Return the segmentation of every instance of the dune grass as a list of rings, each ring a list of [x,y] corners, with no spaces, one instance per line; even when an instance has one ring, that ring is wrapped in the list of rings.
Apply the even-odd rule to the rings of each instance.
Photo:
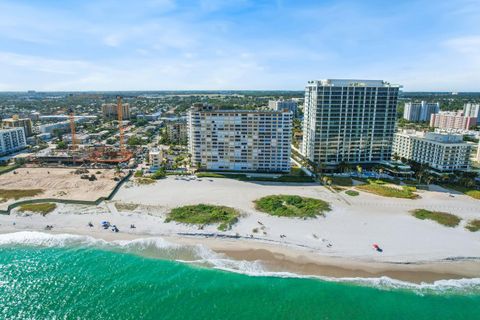
[[[452,189],[459,192],[463,193],[475,199],[480,200],[480,190],[478,190],[461,186],[457,185],[450,184],[442,185],[442,187],[444,187],[448,189]]]
[[[360,193],[354,190],[348,190],[344,192],[346,193],[344,194],[346,194],[350,196],[358,196],[359,194]]]
[[[222,231],[229,230],[234,223],[238,222],[239,212],[232,208],[224,206],[219,206],[204,204],[199,204],[197,205],[191,205],[175,208],[171,210],[165,222],[173,221],[190,224],[205,225],[219,223],[218,229]]]
[[[480,219],[476,219],[474,220],[470,220],[465,228],[468,230],[472,232],[475,232],[480,230]]]
[[[43,215],[44,216],[49,213],[55,210],[57,206],[55,203],[37,203],[35,204],[25,204],[20,206],[18,211],[21,212],[30,212],[39,213]]]
[[[386,197],[398,198],[409,199],[414,199],[419,196],[414,192],[416,188],[408,186],[402,186],[401,188],[389,186],[388,185],[375,183],[370,182],[369,184],[361,185],[355,187],[359,190],[367,192]]]
[[[42,189],[29,189],[25,190],[15,189],[0,189],[0,200],[6,201],[12,199],[17,200],[26,197],[31,197],[36,196],[44,192],[43,191]]]
[[[436,222],[445,226],[452,227],[456,227],[460,223],[461,219],[458,217],[452,214],[443,212],[434,211],[430,211],[425,209],[415,209],[417,210],[412,211],[412,215],[417,218],[423,220],[431,220],[436,221]]]
[[[271,195],[255,200],[254,203],[257,210],[276,216],[287,217],[315,218],[317,216],[324,216],[326,211],[327,212],[331,210],[330,205],[326,202],[322,200],[311,198],[302,197],[294,195]]]

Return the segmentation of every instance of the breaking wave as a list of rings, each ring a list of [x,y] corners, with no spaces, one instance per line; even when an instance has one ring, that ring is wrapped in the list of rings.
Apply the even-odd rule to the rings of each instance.
[[[372,287],[387,290],[397,289],[402,290],[412,290],[417,293],[444,294],[450,293],[461,294],[480,294],[480,278],[467,278],[461,279],[439,280],[432,283],[414,283],[393,279],[385,276],[374,278],[348,277],[342,278],[302,275],[289,272],[274,272],[266,270],[260,261],[235,260],[221,255],[202,245],[181,245],[169,242],[159,237],[153,237],[130,240],[121,240],[107,241],[89,236],[68,234],[50,234],[31,231],[25,231],[0,235],[0,247],[24,246],[70,248],[86,248],[110,250],[127,253],[131,253],[149,257],[173,260],[180,262],[258,277],[310,278],[333,282],[340,282]]]

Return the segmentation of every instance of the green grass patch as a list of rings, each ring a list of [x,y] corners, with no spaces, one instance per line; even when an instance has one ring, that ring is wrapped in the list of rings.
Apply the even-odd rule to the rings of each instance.
[[[19,167],[19,165],[8,165],[6,166],[0,166],[0,174],[6,173],[15,169]]]
[[[367,192],[386,197],[398,198],[409,199],[414,199],[419,196],[413,192],[416,191],[416,188],[407,186],[402,186],[401,188],[393,187],[387,185],[375,183],[368,183],[370,184],[360,185],[356,187],[359,190]]]
[[[465,228],[472,232],[475,232],[480,230],[480,219],[476,219],[474,220],[470,220]]]
[[[450,184],[442,185],[442,187],[449,189],[451,189],[465,194],[473,198],[480,200],[480,190],[478,190],[461,186],[457,185]]]
[[[238,211],[232,208],[224,206],[219,206],[203,204],[196,205],[192,205],[175,208],[171,210],[165,222],[173,221],[190,224],[205,225],[219,223],[218,230],[225,231],[231,229],[231,226],[238,221],[239,213]]]
[[[330,178],[332,182],[331,184],[332,186],[336,185],[337,186],[342,186],[346,187],[351,186],[353,185],[353,181],[352,178],[348,177],[338,177],[328,176],[329,180]]]
[[[157,181],[155,179],[147,178],[136,178],[135,181],[136,184],[141,185],[148,185],[153,184]]]
[[[25,204],[20,206],[18,211],[21,212],[30,212],[39,213],[43,215],[44,216],[49,213],[55,210],[57,206],[55,203],[37,203],[35,204]]]
[[[29,189],[25,190],[17,189],[0,189],[0,199],[4,201],[6,201],[12,199],[16,200],[27,197],[33,197],[43,193],[43,189]]]
[[[271,195],[255,200],[255,208],[260,211],[276,216],[287,217],[292,217],[313,218],[317,216],[324,216],[326,211],[327,212],[331,210],[330,205],[326,202],[322,200],[311,198],[302,197],[294,195]]]
[[[350,196],[358,196],[359,194],[360,193],[354,190],[348,190],[344,192],[346,193],[346,194]]]
[[[262,176],[252,177],[245,175],[247,174],[227,173],[200,172],[196,173],[197,178],[224,178],[235,179],[241,181],[247,181],[270,182],[279,182],[302,183],[310,183],[314,182],[314,178],[304,175],[306,176],[296,174],[292,175],[282,175],[278,177],[266,177]]]
[[[424,210],[426,209],[417,209],[412,212],[413,216],[419,219],[424,220],[431,220],[436,221],[436,222],[445,226],[451,227],[455,227],[460,223],[461,219],[453,214],[443,212]]]

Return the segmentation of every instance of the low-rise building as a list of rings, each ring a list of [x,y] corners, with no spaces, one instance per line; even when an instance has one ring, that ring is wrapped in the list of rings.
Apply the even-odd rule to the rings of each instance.
[[[75,139],[77,144],[85,144],[89,142],[91,138],[92,137],[88,134],[85,134],[79,133],[75,135]],[[66,134],[62,136],[62,139],[66,142],[71,143],[72,141],[72,135],[70,134]]]
[[[23,126],[18,128],[4,129],[0,130],[0,156],[10,154],[25,148],[27,147],[25,132]]]
[[[470,169],[470,156],[472,145],[463,141],[462,135],[427,132],[428,133],[411,130],[404,130],[395,134],[393,145],[393,155],[423,164],[428,164],[431,168],[441,172],[466,171]]]
[[[164,156],[165,150],[161,148],[151,148],[153,149],[149,150],[149,162],[150,168],[155,170],[156,169],[160,168],[162,165],[164,160]]]
[[[2,122],[2,128],[4,129],[17,128],[24,128],[25,136],[28,137],[32,136],[33,134],[32,126],[32,122],[30,118],[21,118],[20,119],[18,115],[16,115],[11,118],[3,119]]]
[[[468,130],[477,126],[477,118],[469,116],[464,115],[463,111],[460,110],[456,112],[451,112],[449,111],[445,112],[441,112],[431,115],[430,126],[433,127],[443,129],[455,129]]]
[[[189,149],[192,164],[200,169],[224,171],[289,172],[290,168],[292,117],[292,112],[276,111],[224,110],[220,110],[211,106],[196,104],[188,111],[188,125]]]

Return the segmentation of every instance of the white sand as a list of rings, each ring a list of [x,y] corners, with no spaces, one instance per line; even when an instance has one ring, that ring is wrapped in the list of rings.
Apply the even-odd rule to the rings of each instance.
[[[480,258],[480,232],[472,233],[464,228],[466,220],[480,217],[480,201],[459,194],[452,198],[446,192],[420,192],[421,199],[414,200],[392,199],[364,193],[357,197],[334,193],[321,186],[243,182],[227,179],[203,179],[199,181],[176,180],[170,177],[150,185],[135,186],[130,182],[123,186],[113,201],[140,204],[134,211],[118,212],[112,202],[93,207],[59,205],[58,211],[45,217],[33,215],[27,217],[13,216],[0,216],[0,232],[10,232],[16,230],[42,230],[47,224],[54,225],[54,231],[78,233],[93,232],[86,225],[90,220],[95,224],[94,231],[110,233],[100,229],[99,222],[106,219],[118,226],[123,234],[128,233],[147,235],[176,236],[180,233],[220,233],[213,224],[200,231],[197,227],[173,223],[164,223],[165,215],[169,209],[182,205],[204,203],[226,205],[239,209],[244,216],[225,234],[259,238],[265,242],[313,252],[319,256],[340,257],[366,261],[397,262],[437,261],[449,258]],[[322,199],[330,202],[333,210],[323,218],[303,220],[299,219],[272,217],[254,210],[252,201],[263,196],[272,194],[294,194]],[[453,213],[463,218],[461,225],[455,228],[448,228],[431,221],[418,220],[410,215],[409,211],[416,208],[422,208]],[[384,251],[380,253],[372,249],[373,242],[379,244]],[[266,236],[262,232],[259,221],[265,226]],[[133,230],[129,229],[130,224],[135,224],[137,228]],[[259,233],[252,233],[253,228],[259,228]],[[281,234],[287,235],[282,240]]]

